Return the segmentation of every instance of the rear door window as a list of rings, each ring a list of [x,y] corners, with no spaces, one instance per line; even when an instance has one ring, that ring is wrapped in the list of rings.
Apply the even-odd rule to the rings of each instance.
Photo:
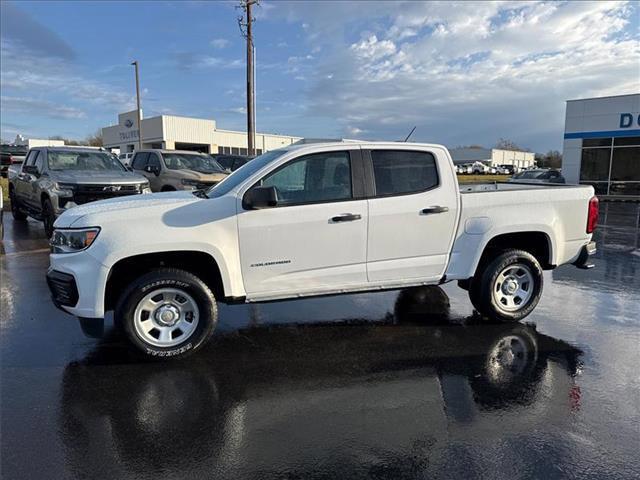
[[[375,180],[376,196],[384,196],[401,195],[421,192],[436,187],[439,183],[436,161],[434,155],[428,152],[400,150],[371,150],[371,156]]]

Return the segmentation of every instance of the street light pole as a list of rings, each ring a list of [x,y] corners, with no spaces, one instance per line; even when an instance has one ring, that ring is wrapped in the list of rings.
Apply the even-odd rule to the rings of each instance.
[[[140,99],[139,76],[139,64],[137,60],[130,64],[135,66],[136,95],[137,99],[137,112],[138,134],[138,148],[142,150],[142,136],[141,113],[141,103]]]

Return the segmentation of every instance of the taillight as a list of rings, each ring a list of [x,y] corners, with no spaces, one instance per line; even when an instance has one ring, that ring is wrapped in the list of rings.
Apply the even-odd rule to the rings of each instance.
[[[593,196],[589,202],[588,211],[588,215],[586,231],[587,234],[593,233],[596,228],[598,222],[599,212],[599,200],[597,196]]]

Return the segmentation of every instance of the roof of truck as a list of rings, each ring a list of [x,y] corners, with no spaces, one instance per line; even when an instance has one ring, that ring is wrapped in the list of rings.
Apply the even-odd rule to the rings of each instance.
[[[289,150],[320,146],[319,147],[341,146],[348,145],[364,145],[381,146],[428,147],[447,148],[442,145],[438,144],[413,142],[391,141],[373,141],[361,140],[343,139],[339,140],[309,139],[305,139],[305,141],[299,143],[297,142],[281,148]]]

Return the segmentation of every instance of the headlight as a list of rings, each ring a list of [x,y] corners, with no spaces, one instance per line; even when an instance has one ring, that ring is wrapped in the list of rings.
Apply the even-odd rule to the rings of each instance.
[[[56,182],[55,185],[56,190],[58,190],[58,195],[61,196],[73,196],[74,190],[75,185],[73,184],[60,182]]]
[[[142,194],[147,194],[152,193],[149,183],[145,183],[140,185],[140,189]]]
[[[79,229],[55,229],[51,238],[50,243],[51,249],[53,253],[72,253],[84,250],[90,246],[95,240],[100,230],[98,227],[89,227],[91,228]]]
[[[186,186],[190,186],[197,187],[201,182],[197,180],[187,179],[183,179],[182,178],[181,183]]]

